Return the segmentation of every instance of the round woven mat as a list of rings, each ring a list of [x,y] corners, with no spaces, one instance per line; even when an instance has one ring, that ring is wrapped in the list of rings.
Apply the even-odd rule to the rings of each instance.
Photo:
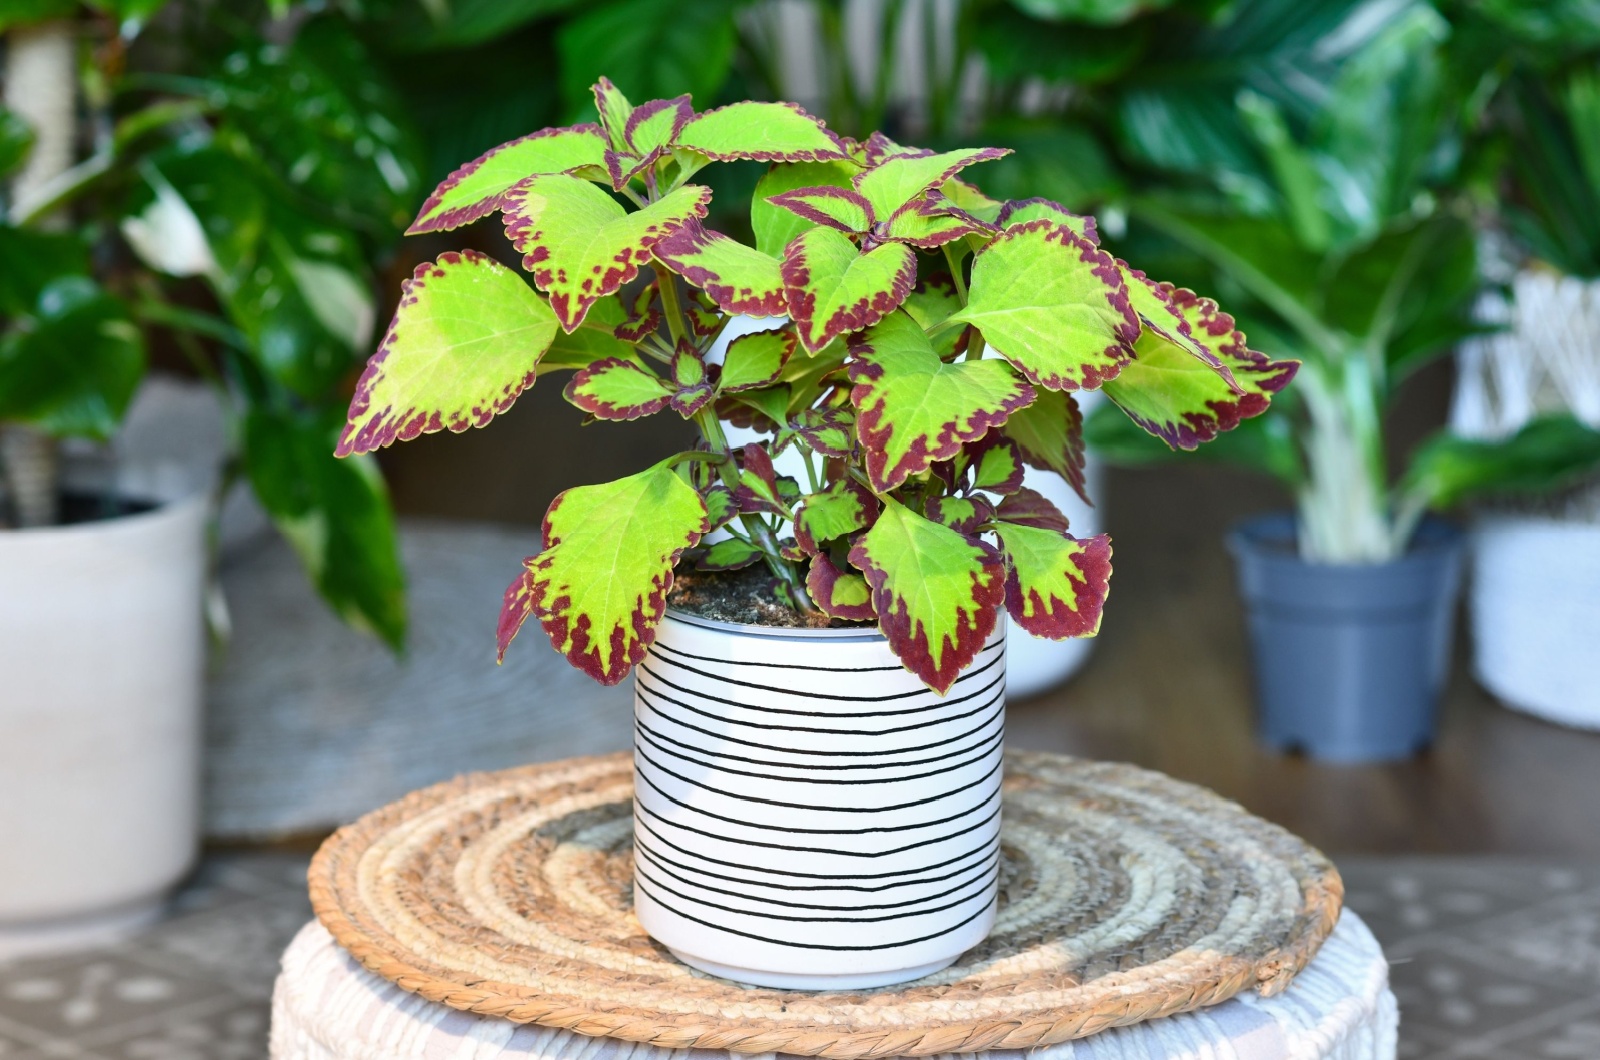
[[[631,758],[625,755],[585,758],[463,778],[420,791],[341,830],[327,841],[310,867],[314,911],[336,940],[370,971],[430,1000],[466,1011],[650,1044],[843,1058],[913,1056],[1050,1044],[1219,1002],[1249,988],[1276,994],[1311,959],[1338,919],[1343,885],[1329,860],[1293,836],[1203,789],[1134,767],[1037,754],[1008,755],[1004,798],[1001,908],[993,935],[944,972],[898,987],[858,994],[793,992],[743,986],[691,971],[643,934],[631,912]]]

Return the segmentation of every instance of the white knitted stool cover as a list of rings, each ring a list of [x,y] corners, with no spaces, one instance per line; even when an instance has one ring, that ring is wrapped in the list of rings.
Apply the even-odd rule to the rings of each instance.
[[[432,1003],[366,971],[331,939],[319,922],[304,927],[285,954],[274,994],[271,1035],[271,1060],[739,1060],[739,1055],[712,1050],[674,1050],[474,1015]],[[1315,958],[1281,994],[1265,1000],[1250,990],[1214,1007],[1110,1030],[1091,1037],[1028,1051],[1002,1050],[982,1055],[1004,1060],[1150,1060],[1392,1060],[1396,1053],[1397,1007],[1388,985],[1388,966],[1374,937],[1348,908]],[[951,1054],[933,1060],[969,1059],[981,1054]]]

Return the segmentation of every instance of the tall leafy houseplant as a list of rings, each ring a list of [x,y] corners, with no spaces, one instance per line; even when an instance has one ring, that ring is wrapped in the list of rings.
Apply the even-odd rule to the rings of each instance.
[[[574,370],[564,396],[597,420],[625,420],[669,410],[697,424],[703,443],[617,482],[572,488],[555,498],[544,519],[544,546],[508,590],[498,632],[502,653],[529,617],[538,617],[556,648],[599,682],[617,683],[643,658],[661,620],[676,564],[716,528],[729,536],[693,553],[701,570],[765,564],[778,600],[818,621],[876,622],[900,662],[932,689],[947,690],[988,639],[1002,604],[1023,629],[1059,639],[1096,632],[1111,570],[1107,538],[1074,539],[1059,513],[1022,484],[1025,462],[1075,477],[1082,459],[1074,390],[1102,388],[1144,428],[1191,446],[1264,409],[1295,368],[1253,351],[1213,301],[1148,279],[1099,247],[1094,222],[1044,200],[993,201],[957,174],[1005,153],[987,148],[938,153],[899,146],[883,136],[848,142],[791,104],[739,103],[696,115],[687,96],[633,106],[605,79],[594,88],[600,123],[540,131],[495,149],[458,170],[428,199],[411,232],[444,231],[498,212],[534,286],[481,253],[448,254],[416,271],[387,334],[360,381],[337,452],[356,455],[427,432],[484,425],[548,370]],[[711,192],[691,180],[705,165],[736,160],[773,162],[751,205],[755,248],[702,227]],[[734,340],[720,365],[706,354],[734,314],[789,319],[776,329]],[[741,416],[767,428],[767,441],[730,449],[722,417]],[[774,475],[772,457],[794,446],[808,470],[805,484]]]

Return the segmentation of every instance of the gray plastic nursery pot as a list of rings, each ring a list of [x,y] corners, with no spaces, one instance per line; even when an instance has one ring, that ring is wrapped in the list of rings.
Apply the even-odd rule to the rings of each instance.
[[[1252,652],[1259,738],[1269,746],[1332,762],[1355,763],[1404,759],[1431,745],[1438,699],[1448,675],[1456,604],[1461,578],[1463,536],[1459,528],[1431,519],[1420,527],[1409,552],[1397,561],[1368,565],[1313,564],[1301,559],[1296,549],[1294,517],[1280,513],[1244,522],[1229,535],[1228,545],[1236,560]]]

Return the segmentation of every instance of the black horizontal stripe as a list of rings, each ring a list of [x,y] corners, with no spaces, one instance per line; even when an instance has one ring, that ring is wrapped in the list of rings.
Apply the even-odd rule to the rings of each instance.
[[[646,686],[643,681],[644,673],[679,692],[741,708],[741,704],[686,688],[658,675],[645,666],[641,666],[635,676],[636,690],[644,690],[706,718],[744,728],[855,737],[873,737],[917,730],[971,717],[1004,697],[1004,673],[979,691],[952,702],[964,703],[991,690],[998,684],[1002,686],[993,698],[976,708],[911,724],[881,729],[840,729],[778,724],[736,720],[727,715],[704,710],[669,696],[655,688]],[[858,716],[853,714],[832,714],[823,716],[845,719]]]
[[[827,836],[862,835],[875,835],[914,831],[951,823],[982,810],[987,803],[997,799],[1000,785],[970,807],[950,816],[910,824],[852,829],[815,829],[762,823],[719,814],[686,803],[670,795],[662,789],[643,772],[636,770],[634,775],[659,795],[680,808],[703,817],[746,828],[792,834]],[[720,835],[725,841],[743,843],[747,840]],[[910,849],[926,844],[918,843],[906,848]]]
[[[789,941],[738,930],[688,914],[663,901],[647,887],[640,885],[640,889],[653,901],[669,912],[684,919],[718,931],[787,948],[845,952],[877,951],[902,948],[930,941],[953,933],[989,911],[989,905],[985,906],[959,922],[943,930],[919,937],[898,942],[869,945],[835,945]]]
[[[724,657],[709,657],[697,655],[661,644],[659,640],[652,646],[674,655],[702,662],[723,663],[741,666],[812,671],[846,673],[891,672],[898,671],[904,672],[905,668],[900,665],[894,665],[878,667],[853,667],[821,666],[760,661],[740,660],[733,662]],[[979,654],[1004,645],[1006,641],[1003,636],[999,641],[980,650]]]
[[[738,801],[818,813],[887,813],[931,805],[970,790],[990,780],[1001,768],[1003,760],[997,756],[995,762],[984,775],[961,786],[940,791],[929,797],[908,802],[883,806],[867,806],[833,807],[783,801],[716,788],[692,779],[662,765],[636,744],[636,755],[653,768],[694,788],[718,796]],[[647,780],[654,789],[662,791],[657,785]]]
[[[954,831],[943,834],[936,840],[910,843],[899,847],[877,851],[857,851],[800,846],[741,838],[731,838],[725,834],[709,831],[686,824],[667,820],[654,810],[641,802],[635,797],[635,809],[671,827],[718,841],[737,845],[784,851],[790,853],[813,853],[832,856],[871,859],[889,856],[952,839],[980,829],[996,819],[1002,811],[997,798],[994,810],[987,818]],[[722,818],[733,823],[741,823],[730,819]]]
[[[854,890],[874,892],[901,887],[940,882],[966,871],[970,866],[959,867],[942,876],[914,878],[870,886],[833,883],[813,885],[783,884],[724,875],[669,859],[651,847],[646,845],[647,852],[657,860],[683,869],[726,881],[783,890]],[[999,850],[998,835],[973,849],[935,864],[893,873],[866,874],[808,873],[750,865],[738,866],[750,871],[781,875],[787,878],[822,880],[884,880],[919,872],[931,872],[961,863],[977,855],[986,855],[992,849]],[[635,814],[635,845],[641,845],[640,835],[648,835],[653,843],[658,843],[683,856],[710,861],[706,856],[679,846],[654,830],[639,815]]]
[[[755,917],[759,919],[798,923],[835,923],[864,924],[883,923],[939,913],[971,902],[990,886],[990,880],[975,881],[976,887],[969,883],[958,889],[967,889],[971,891],[955,900],[921,910],[908,910],[871,916],[815,915],[787,914],[741,908],[705,900],[683,892],[654,877],[641,866],[636,865],[635,885],[642,880],[649,883],[652,887],[697,906],[726,913]],[[784,903],[769,902],[768,905],[781,905]],[[838,913],[848,912],[840,909]]]
[[[636,735],[660,752],[699,766],[719,772],[788,783],[829,784],[880,784],[905,782],[941,775],[961,769],[981,761],[984,757],[998,752],[1003,730],[974,746],[984,748],[969,758],[941,768],[919,773],[899,773],[889,776],[864,779],[797,776],[743,770],[698,758],[684,752],[698,749],[655,733],[636,719]],[[815,766],[760,762],[768,767],[805,770],[824,769],[903,768],[914,763],[859,764],[852,766]],[[716,758],[726,758],[736,761],[746,760],[702,751]],[[941,756],[938,760],[948,760],[957,754]]]
[[[699,669],[677,661],[652,654],[657,661],[720,683],[780,694],[819,700],[862,703],[886,702],[933,694],[929,688],[921,687],[909,691],[882,696],[857,696],[826,694],[749,682]],[[936,702],[921,707],[898,711],[886,711],[873,713],[850,711],[847,716],[856,717],[891,716],[916,713],[936,708],[954,701],[940,696]],[[817,712],[735,703],[734,705],[763,712],[822,717],[838,717],[841,712]],[[953,687],[959,686],[962,682],[985,673],[992,667],[1003,661],[1004,655],[999,654],[981,666],[973,666],[961,674]],[[667,680],[641,662],[641,668],[660,680]],[[718,699],[721,703],[732,701]]]
[[[724,719],[690,707],[679,700],[642,686],[636,679],[635,692],[638,700],[661,717],[675,725],[711,737],[716,740],[769,751],[772,746],[770,742],[758,742],[742,739],[698,726],[669,715],[651,701],[656,698],[718,721]],[[945,748],[950,744],[964,739],[988,727],[998,717],[1003,716],[1003,708],[975,727],[948,739],[927,744],[896,748],[890,751],[880,749],[857,751],[807,749],[794,747],[786,748],[790,753],[826,757],[869,757],[882,759],[890,755]]]

